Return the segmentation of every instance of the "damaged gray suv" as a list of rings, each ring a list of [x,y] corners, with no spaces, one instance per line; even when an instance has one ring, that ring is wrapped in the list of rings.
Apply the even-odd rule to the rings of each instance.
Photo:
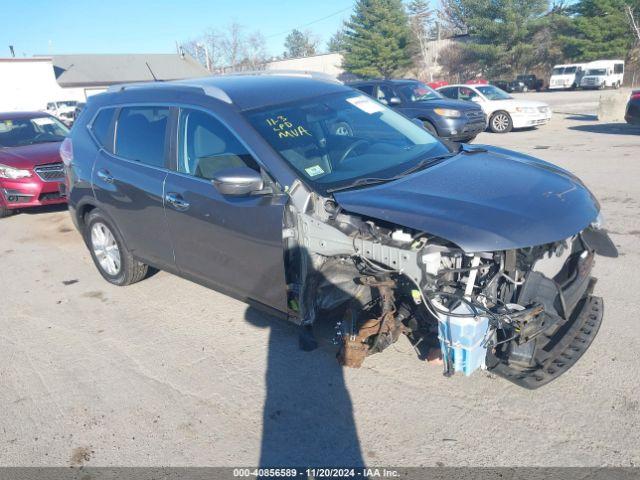
[[[578,178],[554,165],[501,148],[445,144],[402,115],[344,85],[309,75],[271,75],[261,74],[112,87],[109,92],[91,97],[62,148],[70,212],[103,278],[116,285],[127,285],[145,278],[149,267],[165,270],[223,292],[300,324],[302,349],[315,348],[312,325],[319,319],[335,322],[341,363],[358,368],[369,354],[379,353],[405,334],[422,359],[439,350],[446,375],[487,369],[525,388],[538,388],[569,369],[590,345],[603,319],[603,300],[592,294],[596,280],[591,275],[595,255],[616,256],[618,252],[600,223],[599,204]]]

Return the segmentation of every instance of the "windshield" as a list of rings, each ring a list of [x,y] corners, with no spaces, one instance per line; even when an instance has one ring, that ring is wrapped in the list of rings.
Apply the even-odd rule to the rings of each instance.
[[[591,69],[587,71],[587,75],[599,76],[603,76],[606,75],[606,69]]]
[[[564,73],[565,69],[562,67],[554,67],[552,71],[552,75],[561,75]]]
[[[410,102],[415,102],[443,98],[441,95],[430,87],[420,82],[416,82],[408,84],[400,85],[398,89],[405,99]]]
[[[66,126],[56,119],[49,116],[13,119],[0,120],[0,147],[16,147],[51,142],[61,142],[69,132]]]
[[[72,107],[77,105],[79,103],[76,101],[64,101],[60,102],[57,102],[59,108],[60,107]]]
[[[514,98],[502,90],[494,86],[490,85],[486,85],[484,86],[476,86],[477,90],[485,96],[489,100],[506,100]]]
[[[573,66],[574,67],[568,67],[566,68],[564,73],[567,74],[572,74],[576,73],[577,67]]]
[[[366,96],[353,92],[347,92],[324,96],[246,113],[248,120],[277,152],[309,183],[322,193],[349,185],[359,179],[390,179],[415,166],[419,160],[449,153],[447,148],[425,130],[403,116]]]

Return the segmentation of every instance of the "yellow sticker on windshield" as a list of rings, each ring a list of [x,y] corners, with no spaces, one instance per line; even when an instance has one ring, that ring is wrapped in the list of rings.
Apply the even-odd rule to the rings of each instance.
[[[278,136],[278,138],[296,138],[304,136],[313,136],[301,125],[296,126],[283,115],[279,115],[275,117],[266,119],[266,122]]]

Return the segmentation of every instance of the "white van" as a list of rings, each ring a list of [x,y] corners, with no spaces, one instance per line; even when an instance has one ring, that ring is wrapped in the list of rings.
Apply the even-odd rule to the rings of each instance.
[[[580,83],[581,88],[598,88],[602,89],[607,87],[618,88],[622,85],[624,73],[624,60],[599,60],[587,64],[585,73]]]
[[[554,66],[552,72],[549,82],[549,89],[574,89],[578,87],[582,78],[586,64],[563,64]]]

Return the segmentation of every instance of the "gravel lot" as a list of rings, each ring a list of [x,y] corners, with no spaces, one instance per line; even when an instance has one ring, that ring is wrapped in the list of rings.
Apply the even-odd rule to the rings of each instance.
[[[563,466],[640,465],[640,371],[638,313],[640,309],[640,130],[624,125],[602,125],[591,116],[597,106],[597,92],[527,93],[526,98],[550,101],[557,113],[547,127],[504,135],[482,134],[476,143],[497,144],[532,154],[576,172],[599,198],[613,239],[622,253],[618,259],[599,258],[594,273],[600,279],[595,291],[606,300],[605,320],[593,345],[572,370],[538,391],[528,391],[483,372],[465,377],[443,378],[441,368],[420,362],[404,338],[382,355],[371,356],[361,370],[342,370],[336,363],[329,330],[324,332],[321,348],[309,354],[297,350],[297,329],[222,295],[162,272],[132,287],[113,287],[101,279],[65,210],[43,210],[21,214],[0,221],[0,465],[79,465],[102,466],[193,465],[228,466],[264,464],[433,466],[438,465]]]

